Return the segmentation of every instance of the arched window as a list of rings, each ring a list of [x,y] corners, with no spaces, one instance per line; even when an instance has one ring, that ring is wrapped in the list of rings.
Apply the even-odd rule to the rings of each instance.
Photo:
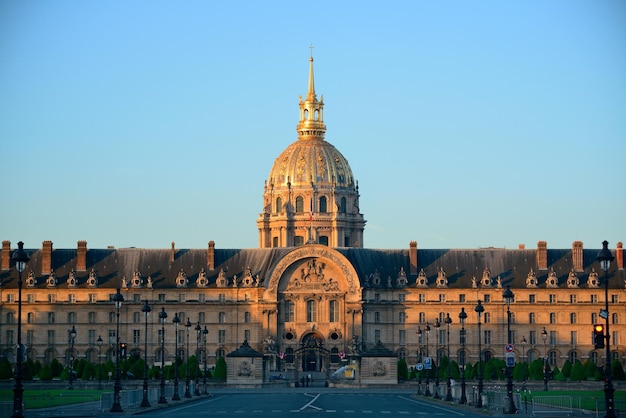
[[[331,350],[331,357],[330,359],[331,363],[339,363],[339,349],[335,347],[334,346]]]
[[[569,360],[572,365],[575,363],[578,357],[577,352],[575,351],[571,351],[569,354]]]
[[[313,300],[308,300],[306,304],[307,310],[307,322],[315,322],[317,321],[316,316],[317,318],[316,309],[316,302]]]
[[[279,213],[282,212],[282,199],[281,197],[277,197],[276,199],[276,203],[275,212]]]
[[[294,317],[294,312],[295,308],[294,303],[293,301],[285,301],[284,308],[285,306],[284,317],[284,321],[287,322],[292,322],[295,320]]]
[[[346,198],[344,197],[342,197],[340,201],[340,205],[339,210],[340,213],[345,214],[347,211],[347,207]]]
[[[326,213],[327,211],[327,199],[325,196],[321,196],[319,202],[319,212],[322,213]]]
[[[489,350],[485,350],[483,354],[483,362],[487,363],[493,357],[493,353]]]
[[[333,300],[329,301],[329,322],[339,322],[339,304],[337,300]]]
[[[304,211],[304,200],[302,196],[298,196],[296,199],[296,213],[303,213]]]

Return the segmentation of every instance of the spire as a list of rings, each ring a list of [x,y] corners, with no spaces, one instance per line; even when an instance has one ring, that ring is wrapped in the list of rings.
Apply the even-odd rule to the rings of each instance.
[[[303,140],[324,140],[326,127],[323,121],[323,109],[324,105],[323,100],[318,100],[316,96],[314,85],[314,75],[312,50],[313,46],[310,46],[311,50],[311,55],[309,59],[309,70],[308,89],[306,98],[303,102],[301,95],[299,104],[300,110],[300,119],[297,127],[298,139]]]

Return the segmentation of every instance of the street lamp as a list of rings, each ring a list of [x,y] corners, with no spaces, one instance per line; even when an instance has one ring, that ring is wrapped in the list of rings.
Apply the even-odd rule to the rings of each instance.
[[[544,381],[544,391],[548,391],[548,376],[549,370],[547,351],[547,345],[546,347],[548,333],[545,327],[544,327],[541,333],[542,338],[544,343],[544,360],[543,371],[544,377],[543,375]]]
[[[74,354],[73,356],[74,350],[74,344],[77,333],[74,325],[73,324],[72,328],[69,333],[70,341],[69,364],[69,390],[73,390],[73,383],[74,373],[73,366]]]
[[[507,365],[506,370],[507,382],[508,410],[506,413],[510,414],[514,414],[517,409],[514,402],[513,395],[513,391],[512,372],[513,368],[510,364],[509,360],[507,358]],[[507,343],[512,346],[511,329],[510,330],[511,323],[511,318],[510,305],[514,300],[514,295],[509,286],[507,286],[503,293],[503,297],[505,300],[507,307]]]
[[[466,360],[465,345],[465,330],[464,325],[467,318],[467,314],[465,311],[464,306],[459,314],[459,318],[461,325],[461,331],[460,335],[461,349],[461,393],[460,404],[466,404],[467,402],[466,392],[465,369]]]
[[[189,319],[188,317],[185,325],[186,329],[186,340],[187,344],[186,357],[186,382],[185,395],[184,393],[185,398],[191,398],[192,396],[190,392],[190,384],[189,361],[189,335],[190,329],[192,325]]]
[[[148,373],[148,368],[147,364],[148,356],[148,346],[147,342],[148,336],[148,318],[150,313],[152,309],[149,304],[147,299],[143,307],[142,306],[142,311],[145,317],[145,354],[144,371],[143,392],[143,396],[142,401],[140,407],[151,407],[150,403],[148,399],[148,379],[147,381]]]
[[[525,390],[526,372],[526,367],[527,369],[525,358],[526,360],[526,353],[525,346],[527,342],[527,341],[524,335],[521,340],[522,348],[522,362],[523,366],[522,369],[523,376],[524,388]]]
[[[116,312],[116,361],[115,368],[114,397],[114,401],[112,406],[109,412],[123,412],[120,401],[121,382],[120,371],[120,338],[119,333],[120,311],[124,298],[120,291],[120,288],[117,288],[117,291],[113,298],[115,304]]]
[[[161,324],[161,368],[160,373],[161,377],[160,386],[160,396],[158,402],[160,404],[167,404],[167,401],[165,397],[165,353],[164,349],[165,335],[165,329],[164,327],[167,314],[163,306],[162,309],[159,313],[159,320]]]
[[[438,367],[439,363],[439,346],[440,340],[439,329],[441,325],[437,317],[433,326],[435,327],[436,331],[436,341],[435,364],[434,362],[435,370],[435,386],[433,396],[434,399],[439,399],[439,395],[438,391],[439,385],[439,371]]]
[[[605,382],[604,386],[606,409],[605,418],[615,418],[616,416],[614,408],[614,388],[612,383],[611,366],[610,334],[609,329],[609,322],[608,287],[609,281],[608,276],[608,272],[611,262],[615,259],[608,247],[608,241],[604,240],[602,244],[603,246],[602,250],[598,253],[597,260],[600,264],[605,276],[604,285],[605,283],[605,318],[606,324],[605,328],[606,350],[605,375]]]
[[[476,407],[482,408],[483,404],[482,402],[483,382],[482,358],[481,339],[481,316],[484,311],[484,307],[479,299],[474,309],[477,314],[478,320],[478,353],[479,357],[478,362],[478,397]]]
[[[21,336],[22,310],[22,274],[29,260],[29,256],[23,248],[24,244],[21,240],[18,244],[18,249],[13,252],[12,259],[18,273],[18,304],[17,327],[17,344],[15,376],[13,407],[13,418],[23,418],[23,388],[22,381],[23,373],[22,366],[23,350]]]
[[[175,374],[174,383],[174,392],[172,400],[181,400],[178,392],[179,381],[178,374],[178,366],[177,362],[178,352],[178,326],[180,322],[180,319],[177,313],[175,313],[175,317],[173,318],[173,322],[175,326],[175,347],[174,370],[174,376]]]
[[[451,370],[450,347],[450,324],[453,322],[448,312],[444,321],[447,327],[447,355],[448,359],[447,374],[447,391],[445,400],[450,402],[453,401],[451,390]]]
[[[103,342],[103,341],[100,335],[97,340],[98,350],[98,378],[99,382],[98,386],[98,390],[102,390],[102,380],[101,359],[101,350]]]
[[[424,330],[426,333],[426,358],[429,358],[429,333],[431,329],[429,323],[426,323]],[[426,372],[426,387],[424,395],[427,396],[431,396],[430,389],[430,370],[429,368]],[[430,361],[431,366],[432,368],[432,361]]]
[[[421,393],[422,374],[423,366],[421,347],[422,337],[423,332],[420,326],[418,326],[416,333],[418,337],[418,364],[421,365],[421,369],[418,370],[418,390],[417,394],[420,395]]]
[[[200,338],[202,330],[199,320],[195,328],[197,336],[196,358],[196,375],[194,388],[194,396],[200,396],[199,386],[198,382],[199,360],[199,352]]]
[[[207,394],[207,380],[206,382],[207,374],[207,336],[209,332],[207,327],[206,324],[203,331],[204,353],[204,368],[203,385],[204,389],[203,390],[204,394]]]

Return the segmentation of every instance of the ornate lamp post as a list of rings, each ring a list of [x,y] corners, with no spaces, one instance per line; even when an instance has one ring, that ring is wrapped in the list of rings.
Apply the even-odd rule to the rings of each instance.
[[[605,290],[605,310],[604,314],[605,320],[606,357],[605,368],[605,381],[604,388],[606,408],[605,418],[615,418],[616,416],[614,408],[614,388],[612,383],[611,366],[611,359],[610,338],[609,325],[608,284],[609,284],[608,273],[610,263],[615,259],[608,247],[608,241],[604,240],[602,244],[603,246],[602,250],[598,253],[597,260],[600,264],[605,276],[604,284]]]
[[[175,326],[175,347],[174,370],[174,376],[175,374],[174,383],[174,392],[172,400],[180,400],[180,397],[178,391],[179,382],[178,377],[178,366],[177,362],[178,352],[178,326],[180,322],[180,318],[176,312],[174,319],[173,317],[173,322]]]
[[[102,390],[102,380],[101,359],[101,350],[103,342],[103,341],[100,335],[97,340],[98,350],[98,380],[99,382],[98,386],[98,390]]]
[[[198,383],[199,379],[198,380],[199,372],[199,350],[200,340],[202,329],[200,325],[199,320],[195,328],[197,336],[196,358],[196,374],[195,383],[194,396],[200,396],[199,385]]]
[[[418,326],[416,333],[418,337],[418,364],[420,364],[422,368],[418,370],[418,390],[417,395],[421,395],[422,372],[423,368],[421,345],[423,332],[420,326]]]
[[[526,353],[525,346],[527,343],[525,336],[523,336],[521,341],[522,347],[522,363],[527,363],[526,362],[525,359],[527,358]],[[523,380],[525,386],[526,376],[526,365],[524,364],[524,366],[522,370],[523,374]]]
[[[506,369],[507,385],[508,409],[507,412],[509,414],[514,414],[517,409],[514,402],[513,395],[513,391],[512,372],[513,368],[508,363]],[[507,343],[512,345],[511,330],[510,328],[511,324],[511,318],[510,305],[514,299],[514,295],[509,286],[507,286],[503,293],[503,297],[505,300],[507,307]]]
[[[69,361],[69,390],[73,390],[74,370],[73,371],[74,349],[75,338],[77,334],[74,324],[69,333],[70,340]]]
[[[543,371],[544,377],[543,375],[544,381],[544,391],[548,391],[548,366],[547,345],[546,347],[548,333],[545,327],[544,327],[541,333],[542,338],[544,343],[544,364]]]
[[[431,329],[429,323],[426,323],[424,330],[426,333],[426,356],[428,359],[429,355],[429,333]],[[431,396],[430,387],[429,389],[430,377],[430,369],[426,371],[426,388],[424,394],[426,396]],[[431,363],[432,365],[432,360]]]
[[[18,275],[18,304],[17,327],[17,344],[15,378],[13,405],[13,418],[23,418],[23,386],[22,381],[23,373],[22,366],[23,350],[21,336],[22,310],[22,274],[29,260],[29,256],[23,248],[24,244],[21,240],[18,244],[18,249],[14,251],[11,258],[15,265]]]
[[[159,320],[161,324],[161,369],[160,373],[161,377],[160,386],[160,396],[158,402],[160,404],[167,404],[167,401],[165,397],[165,353],[164,348],[165,334],[165,330],[164,326],[167,314],[163,306],[162,309],[159,313]]]
[[[207,394],[207,380],[206,382],[207,374],[207,336],[209,332],[207,327],[205,324],[205,327],[203,331],[204,353],[204,367],[203,386],[203,390],[204,394]]]
[[[438,391],[439,387],[439,368],[438,370],[439,362],[439,346],[440,340],[439,329],[441,325],[438,317],[433,325],[436,330],[436,345],[435,360],[434,364],[435,368],[435,386],[433,396],[434,399],[439,399],[439,395]]]
[[[113,298],[115,304],[116,312],[116,358],[115,371],[114,394],[114,401],[112,406],[109,412],[123,412],[120,401],[121,382],[120,371],[120,338],[119,333],[120,311],[124,298],[119,289],[117,287],[117,291]]]
[[[185,395],[184,393],[185,398],[191,398],[192,396],[190,392],[190,384],[189,361],[189,337],[190,329],[192,325],[189,319],[188,317],[185,325],[186,329],[186,340],[187,344],[186,357],[186,378]]]
[[[467,402],[466,392],[465,369],[466,354],[465,351],[465,331],[464,324],[467,318],[467,314],[463,307],[459,314],[459,318],[461,325],[461,331],[460,335],[461,349],[461,393],[460,404],[466,404]]]
[[[479,299],[474,309],[477,314],[478,318],[478,352],[479,356],[478,363],[478,397],[476,407],[482,408],[483,404],[482,402],[483,382],[482,356],[481,339],[481,316],[484,311],[484,307]]]
[[[447,374],[447,391],[445,400],[451,402],[453,401],[451,390],[451,369],[450,346],[450,324],[453,322],[448,312],[444,321],[447,327],[447,355],[448,359]]]
[[[147,300],[142,308],[145,318],[145,352],[144,371],[143,392],[143,396],[142,401],[140,407],[151,407],[150,403],[148,399],[148,379],[147,381],[148,373],[148,368],[147,364],[148,358],[148,346],[147,342],[148,334],[148,318],[150,313],[152,309],[149,304]]]

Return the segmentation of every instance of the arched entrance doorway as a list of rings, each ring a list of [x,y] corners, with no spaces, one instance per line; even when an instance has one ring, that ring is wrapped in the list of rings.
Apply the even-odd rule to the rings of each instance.
[[[302,337],[300,347],[294,351],[294,363],[297,365],[295,369],[295,377],[297,382],[300,371],[305,377],[308,376],[315,380],[322,378],[327,381],[330,371],[330,351],[324,347],[324,340],[322,336],[314,332],[309,332]]]

